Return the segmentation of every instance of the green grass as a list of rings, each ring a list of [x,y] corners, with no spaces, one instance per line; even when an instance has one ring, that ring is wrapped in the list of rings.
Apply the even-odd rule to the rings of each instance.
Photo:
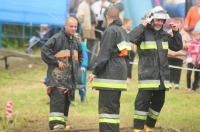
[[[46,89],[43,83],[38,82],[46,76],[46,67],[44,64],[33,69],[26,69],[15,71],[9,71],[1,70],[0,75],[0,131],[10,132],[11,131],[19,132],[34,131],[43,131],[48,130],[49,99],[46,93]],[[170,129],[171,128],[179,130],[183,132],[200,132],[200,107],[199,102],[200,96],[199,92],[188,92],[185,90],[186,86],[186,79],[185,81],[186,73],[183,69],[182,74],[181,81],[179,90],[172,89],[166,93],[166,97],[165,104],[162,110],[157,123],[156,126],[160,126],[163,128]],[[90,82],[88,83],[87,92],[87,101],[81,105],[79,97],[77,90],[76,93],[76,100],[79,104],[75,106],[70,107],[69,124],[71,124],[77,128],[98,128],[98,91],[92,90]],[[137,87],[137,65],[134,65],[132,74],[133,78],[128,86],[128,91],[122,92],[121,101],[121,120],[120,127],[132,127],[133,121],[134,103],[138,88]],[[12,123],[6,124],[5,117],[6,102],[11,101],[13,102],[13,115],[11,118]],[[15,78],[13,79],[7,79],[9,78]],[[27,81],[32,80],[34,81]]]

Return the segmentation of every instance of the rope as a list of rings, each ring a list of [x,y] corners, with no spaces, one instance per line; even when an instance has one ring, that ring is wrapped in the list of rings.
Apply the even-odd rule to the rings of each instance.
[[[200,69],[190,68],[186,68],[172,65],[169,65],[170,68],[181,69],[185,70],[198,71],[200,72]],[[138,65],[138,63],[136,62],[131,62],[128,64],[133,64]]]
[[[2,79],[14,80],[25,81],[34,82],[38,82],[36,83],[40,82],[42,81],[34,80],[24,79],[20,78],[22,79],[18,78],[20,79],[16,78],[13,78],[9,77],[11,78],[6,77]]]

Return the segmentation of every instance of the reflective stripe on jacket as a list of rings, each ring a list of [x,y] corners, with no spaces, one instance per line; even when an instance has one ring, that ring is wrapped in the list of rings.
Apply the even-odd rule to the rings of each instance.
[[[127,81],[125,80],[119,80],[105,79],[101,79],[95,78],[93,82],[93,88],[97,89],[108,90],[112,89],[113,90],[118,90],[122,91],[127,89]]]

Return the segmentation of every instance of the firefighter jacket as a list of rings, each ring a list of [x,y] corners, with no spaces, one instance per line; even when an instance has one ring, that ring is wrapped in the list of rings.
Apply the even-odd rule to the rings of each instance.
[[[42,49],[41,56],[44,61],[48,66],[47,75],[47,82],[46,82],[48,87],[61,87],[69,89],[71,89],[77,84],[78,72],[78,68],[79,66],[82,62],[83,57],[82,53],[82,49],[80,43],[74,36],[71,39],[69,36],[63,29],[62,31],[56,34],[52,37],[43,45]],[[59,69],[58,65],[58,61],[61,61],[65,63],[66,67],[62,70]]]
[[[96,77],[93,82],[93,88],[97,89],[98,90],[116,90],[120,91],[122,90],[126,90],[127,86],[126,80],[127,78],[127,67],[126,62],[124,58],[126,56],[119,56],[119,55],[123,49],[131,50],[131,46],[129,42],[128,36],[125,30],[121,27],[122,23],[120,19],[116,19],[108,26],[104,32],[100,45],[100,50],[93,70],[93,74],[97,76]]]
[[[173,36],[169,35],[167,32],[162,29],[158,31],[156,31],[149,25],[146,27],[141,24],[140,25],[131,31],[129,35],[130,37],[130,41],[135,44],[136,44],[138,49],[137,50],[139,58],[138,67],[138,86],[140,90],[153,90],[166,89],[166,91],[169,87],[169,80],[170,74],[168,64],[167,53],[168,55],[168,49],[175,51],[177,51],[181,50],[183,46],[182,42],[182,38],[179,32],[180,31],[173,31]]]

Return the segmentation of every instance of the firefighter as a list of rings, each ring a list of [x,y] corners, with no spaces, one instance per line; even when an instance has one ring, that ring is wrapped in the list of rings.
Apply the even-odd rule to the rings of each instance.
[[[66,121],[68,117],[69,108],[70,104],[70,95],[73,90],[76,86],[77,82],[78,70],[79,66],[82,62],[82,51],[80,43],[74,35],[77,29],[77,21],[74,17],[70,17],[66,19],[66,22],[63,30],[52,37],[43,45],[42,49],[41,56],[44,62],[48,65],[47,76],[46,84],[48,88],[48,93],[50,97],[50,111],[49,124],[50,130],[56,130],[65,129],[66,127]]]
[[[128,50],[131,50],[131,45],[129,41],[128,36],[126,32],[122,27],[122,22],[119,18],[119,11],[116,7],[112,7],[108,9],[106,17],[108,24],[108,26],[104,32],[100,45],[100,50],[92,73],[88,77],[91,83],[93,80],[93,88],[99,91],[99,100],[98,104],[99,116],[99,132],[119,132],[120,114],[119,116],[120,110],[120,101],[121,91],[125,91],[127,87],[126,78],[127,80],[127,68],[125,58],[128,54]]]
[[[173,35],[169,34],[163,30],[163,26],[166,20],[171,18],[161,6],[157,6],[151,10],[149,18],[142,20],[141,24],[133,29],[130,33],[130,41],[137,45],[138,49],[137,49],[139,57],[138,70],[138,88],[139,88],[135,102],[134,119],[134,132],[139,132],[143,131],[143,129],[147,132],[152,132],[158,118],[160,112],[164,104],[165,98],[165,91],[169,89],[169,79],[170,75],[167,56],[168,52],[168,48],[173,51],[177,51],[181,50],[183,46],[182,42],[182,38],[179,32],[178,26],[174,23],[170,23],[170,28],[172,29]]]

